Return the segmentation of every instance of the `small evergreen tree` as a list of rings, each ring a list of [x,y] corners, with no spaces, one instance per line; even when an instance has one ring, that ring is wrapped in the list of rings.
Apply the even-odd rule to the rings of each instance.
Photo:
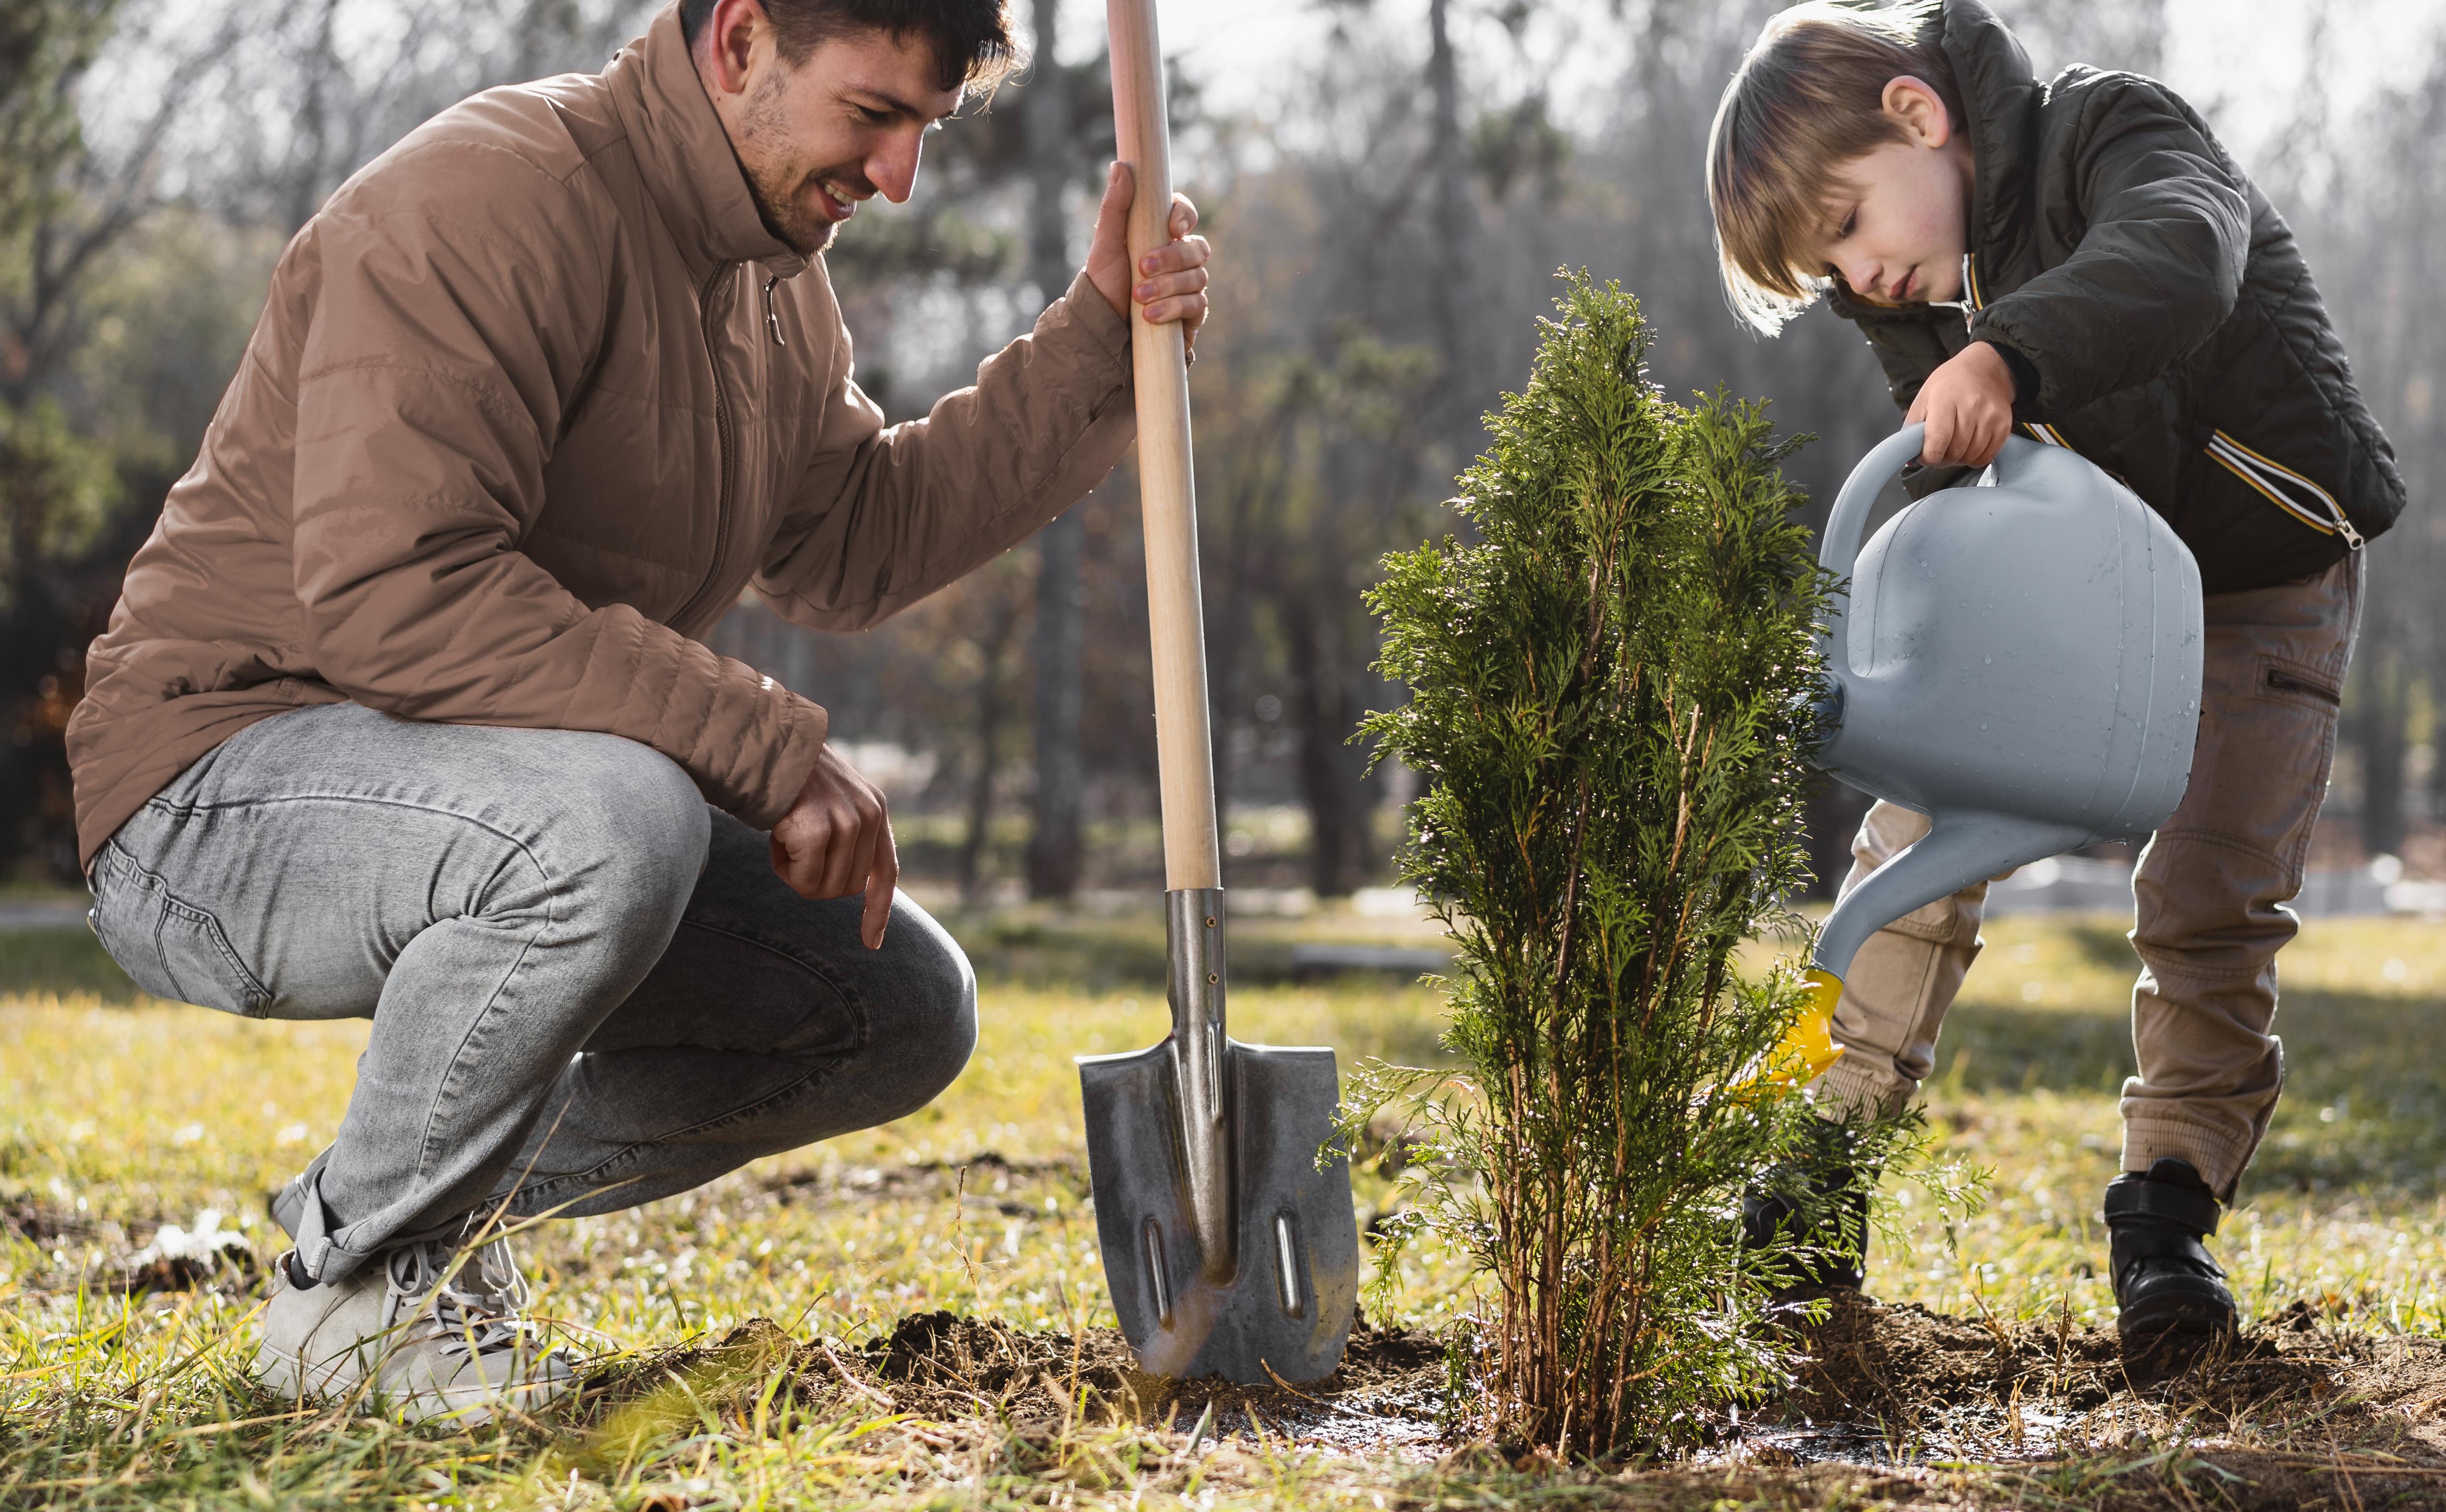
[[[1777,443],[1759,406],[1717,396],[1676,406],[1643,376],[1648,335],[1633,297],[1571,276],[1523,393],[1508,397],[1455,506],[1477,529],[1476,544],[1449,539],[1394,558],[1370,601],[1385,625],[1382,669],[1412,690],[1407,705],[1369,719],[1365,730],[1427,781],[1402,861],[1405,877],[1438,903],[1458,945],[1447,1042],[1464,1067],[1450,1076],[1380,1066],[1362,1070],[1347,1116],[1357,1127],[1398,1101],[1425,1149],[1410,1167],[1421,1204],[1395,1219],[1378,1260],[1388,1284],[1403,1242],[1433,1230],[1490,1276],[1501,1306],[1479,1348],[1490,1428],[1577,1454],[1675,1446],[1703,1432],[1708,1408],[1771,1389],[1785,1372],[1763,1310],[1776,1258],[1741,1253],[1735,1216],[1741,1186],[1802,1149],[1813,1114],[1789,1084],[1759,1074],[1802,1003],[1797,966],[1782,962],[1754,982],[1734,973],[1735,949],[1764,926],[1803,941],[1807,931],[1780,902],[1803,878],[1802,784],[1817,665],[1811,626],[1825,591],[1778,464],[1797,442]]]

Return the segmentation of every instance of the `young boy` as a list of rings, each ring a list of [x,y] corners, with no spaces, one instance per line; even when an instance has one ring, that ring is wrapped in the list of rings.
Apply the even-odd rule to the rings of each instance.
[[[2290,910],[2329,773],[2341,692],[2359,619],[2361,549],[2401,512],[2405,490],[2285,222],[2184,102],[2152,79],[2077,66],[2041,83],[2014,37],[1979,0],[1927,0],[1872,11],[1816,0],[1772,18],[1723,93],[1708,148],[1709,188],[1724,280],[1737,312],[1770,333],[1817,295],[1862,329],[1883,365],[1898,406],[1929,428],[1913,496],[1968,481],[2014,431],[2077,451],[2122,480],[2171,522],[2197,558],[2207,597],[2204,702],[2189,792],[2136,868],[2136,1076],[2124,1084],[2124,1173],[2106,1188],[2113,1281],[2126,1350],[2190,1351],[2233,1331],[2234,1301],[2205,1244],[2266,1129],[2283,1080],[2274,955],[2299,926]],[[1910,914],[1863,947],[1848,978],[1834,1034],[1847,1052],[1819,1084],[1832,1109],[1900,1107],[1930,1071],[1940,1020],[1978,951],[1984,883]],[[1861,826],[1847,889],[1927,832],[1926,818],[1880,802]]]

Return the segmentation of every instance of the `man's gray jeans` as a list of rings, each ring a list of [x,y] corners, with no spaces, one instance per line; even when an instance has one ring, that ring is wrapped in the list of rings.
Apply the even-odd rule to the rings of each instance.
[[[648,747],[607,734],[410,723],[346,703],[289,712],[249,727],[189,768],[107,841],[92,866],[96,930],[109,954],[149,992],[242,1014],[290,1019],[372,1018],[370,1038],[339,1133],[278,1203],[306,1273],[333,1280],[393,1244],[443,1236],[505,1200],[511,1217],[601,1214],[691,1188],[754,1159],[887,1122],[924,1106],[960,1073],[975,1043],[975,981],[961,949],[926,912],[900,897],[881,951],[858,941],[859,899],[803,900],[770,871],[767,837],[707,806],[681,768]]]

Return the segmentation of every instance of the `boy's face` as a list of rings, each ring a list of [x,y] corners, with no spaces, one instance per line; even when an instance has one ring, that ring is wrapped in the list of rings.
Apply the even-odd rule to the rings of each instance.
[[[1882,104],[1905,134],[1842,165],[1837,174],[1818,248],[1824,265],[1855,294],[1877,304],[1953,302],[1963,297],[1962,267],[1966,246],[1973,166],[1966,138],[1954,130],[1943,102],[1922,82],[1906,76],[1889,84]]]

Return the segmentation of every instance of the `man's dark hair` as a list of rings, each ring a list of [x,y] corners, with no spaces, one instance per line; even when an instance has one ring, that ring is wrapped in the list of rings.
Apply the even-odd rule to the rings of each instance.
[[[760,0],[775,29],[779,50],[784,61],[798,65],[825,42],[846,35],[880,31],[901,41],[915,35],[930,43],[937,59],[939,86],[947,90],[964,85],[987,93],[1024,62],[1006,0]],[[686,39],[693,50],[718,0],[681,0],[681,21]]]

